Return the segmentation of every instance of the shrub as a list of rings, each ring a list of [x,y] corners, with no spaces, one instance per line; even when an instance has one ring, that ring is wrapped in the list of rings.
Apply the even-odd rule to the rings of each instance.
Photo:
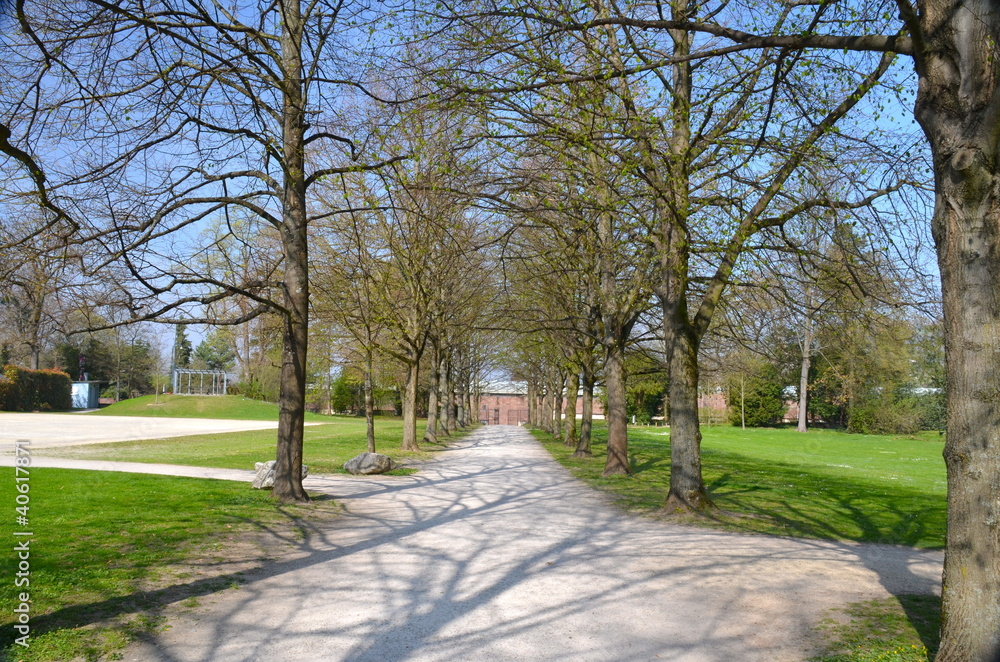
[[[8,411],[12,409],[7,406],[8,401],[12,399],[12,391],[14,388],[13,382],[8,378],[5,373],[0,374],[0,411]]]
[[[751,366],[745,374],[731,376],[727,384],[730,423],[739,427],[745,419],[745,424],[750,427],[758,427],[779,423],[787,408],[784,397],[784,388],[778,370],[771,364],[761,362]]]
[[[331,383],[330,398],[330,405],[333,411],[339,413],[364,414],[364,400],[363,385],[356,379],[343,372]]]
[[[34,385],[30,375],[31,371],[7,364],[4,368],[5,386],[2,403],[0,401],[0,409],[11,411],[29,411],[34,409]]]
[[[71,380],[68,374],[55,370],[31,370],[7,364],[4,368],[4,379],[0,381],[0,410],[13,411],[56,410],[70,409],[72,405]]]
[[[913,434],[921,430],[921,409],[913,399],[898,399],[887,395],[886,397],[866,399],[849,407],[847,428],[849,432],[863,434]]]
[[[915,395],[914,399],[921,415],[921,428],[925,430],[945,430],[947,419],[946,396],[944,389]]]
[[[72,408],[72,380],[67,373],[56,370],[45,369],[37,372],[38,388],[37,395],[39,408],[57,410],[67,410]]]

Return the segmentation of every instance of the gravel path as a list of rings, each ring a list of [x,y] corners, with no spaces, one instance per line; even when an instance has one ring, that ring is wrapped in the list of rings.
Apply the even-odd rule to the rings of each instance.
[[[0,441],[4,442],[0,447],[0,453],[13,453],[13,440],[29,440],[32,452],[50,447],[165,438],[188,435],[255,430],[276,429],[278,423],[268,421],[148,417],[104,416],[92,416],[68,414],[20,413],[0,412]]]
[[[129,649],[124,659],[139,662],[160,661],[472,661],[803,660],[815,651],[809,633],[828,607],[898,593],[937,593],[943,554],[897,547],[745,536],[670,525],[622,515],[607,505],[605,498],[571,477],[521,428],[491,427],[479,430],[412,477],[318,477],[306,479],[308,490],[333,494],[346,508],[346,516],[310,531],[294,550],[251,575],[247,584],[203,598],[198,608],[168,610],[170,628]]]

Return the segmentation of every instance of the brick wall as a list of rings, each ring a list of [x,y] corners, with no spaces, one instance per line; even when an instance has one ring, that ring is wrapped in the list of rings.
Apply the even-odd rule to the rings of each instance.
[[[526,396],[515,394],[484,394],[480,396],[477,420],[487,422],[488,424],[517,425],[528,421],[528,400]],[[593,412],[594,418],[603,418],[604,411],[601,402],[595,397],[593,404]],[[582,416],[582,400],[578,398],[577,403],[577,417]]]

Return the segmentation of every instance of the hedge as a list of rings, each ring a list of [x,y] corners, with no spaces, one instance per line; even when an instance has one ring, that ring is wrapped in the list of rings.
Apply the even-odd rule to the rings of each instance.
[[[5,365],[3,371],[3,378],[0,378],[0,411],[69,410],[72,406],[72,383],[69,374],[55,370],[32,370],[11,365]]]

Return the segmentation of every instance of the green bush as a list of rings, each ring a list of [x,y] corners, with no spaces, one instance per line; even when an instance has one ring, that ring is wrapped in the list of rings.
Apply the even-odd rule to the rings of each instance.
[[[883,396],[873,395],[849,407],[847,428],[849,432],[868,434],[913,434],[922,430],[944,430],[946,422],[946,405],[944,392],[914,393],[907,389],[903,389],[896,393]]]
[[[848,411],[848,432],[873,435],[890,434],[914,434],[922,429],[922,411],[915,399],[901,399],[886,395],[886,397],[867,399],[852,405]]]
[[[355,378],[342,371],[340,375],[332,382],[330,394],[330,406],[334,412],[356,414],[364,412],[364,400],[363,385]]]
[[[784,387],[779,373],[776,367],[770,363],[758,362],[748,367],[745,373],[734,375],[729,378],[727,386],[730,422],[736,426],[742,425],[745,417],[745,426],[758,427],[779,423],[787,409],[784,394]]]
[[[4,388],[0,402],[0,409],[8,411],[29,411],[34,409],[34,395],[35,389],[31,371],[7,364],[4,368]]]
[[[913,396],[921,416],[921,428],[925,430],[945,430],[947,419],[946,396],[945,391],[941,390],[936,392],[925,393]]]
[[[68,374],[55,370],[31,370],[11,365],[4,366],[3,378],[0,382],[0,411],[66,410],[72,408],[72,383]]]
[[[43,409],[62,410],[72,409],[72,380],[67,373],[56,370],[47,370],[38,371],[38,396],[39,407]]]
[[[13,383],[6,375],[6,370],[4,373],[0,375],[0,411],[9,411],[13,410],[13,404],[15,387]]]

